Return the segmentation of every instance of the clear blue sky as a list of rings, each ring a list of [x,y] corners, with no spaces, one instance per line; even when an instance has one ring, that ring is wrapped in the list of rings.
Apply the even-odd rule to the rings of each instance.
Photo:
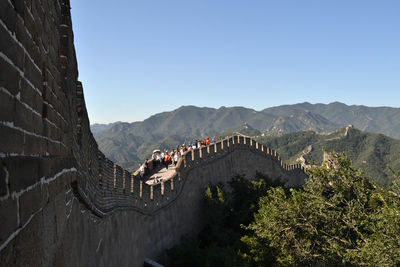
[[[159,112],[172,110],[182,105],[190,105],[214,107],[227,106],[243,106],[259,110],[272,106],[297,103],[307,101],[313,103],[329,103],[334,101],[372,106],[400,106],[400,0],[273,0],[248,1],[240,0],[114,0],[71,0],[72,16],[80,79],[83,83],[86,102],[91,122],[103,123],[117,121],[139,121]]]

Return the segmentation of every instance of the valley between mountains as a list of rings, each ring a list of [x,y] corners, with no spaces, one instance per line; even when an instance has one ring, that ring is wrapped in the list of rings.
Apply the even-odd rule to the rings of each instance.
[[[100,148],[107,157],[124,167],[132,170],[136,169],[138,164],[151,156],[151,152],[155,149],[171,149],[182,143],[189,143],[197,139],[214,136],[221,137],[240,134],[250,136],[260,143],[277,150],[285,162],[292,163],[318,164],[322,161],[324,151],[333,151],[346,153],[356,167],[363,170],[381,184],[390,184],[392,175],[391,169],[400,169],[400,108],[382,107],[350,106],[337,102],[329,104],[311,104],[306,102],[298,104],[273,107],[258,111],[242,107],[221,107],[217,109],[204,107],[184,106],[172,111],[156,114],[143,121],[130,123],[122,122],[117,122],[109,124],[92,124],[91,128]]]

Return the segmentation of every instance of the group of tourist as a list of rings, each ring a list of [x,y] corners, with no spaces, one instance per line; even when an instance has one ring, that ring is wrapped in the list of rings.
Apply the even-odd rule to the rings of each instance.
[[[172,164],[176,166],[179,160],[183,154],[187,151],[191,150],[212,144],[216,142],[216,138],[215,135],[212,139],[208,137],[202,140],[198,139],[194,141],[187,144],[185,143],[179,146],[175,149],[169,150],[171,151],[165,150],[164,151],[156,150],[154,151],[152,157],[152,163],[154,168],[161,166],[164,166],[168,171],[168,166]],[[150,173],[149,163],[150,164],[149,158],[143,163],[139,163],[139,170],[141,179]],[[159,182],[155,180],[154,183]]]

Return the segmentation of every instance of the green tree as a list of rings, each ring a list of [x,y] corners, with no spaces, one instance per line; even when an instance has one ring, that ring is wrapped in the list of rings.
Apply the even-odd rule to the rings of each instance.
[[[250,180],[240,176],[235,176],[229,184],[229,190],[225,190],[225,186],[221,184],[210,186],[205,190],[205,200],[206,208],[204,214],[206,223],[204,229],[196,236],[183,237],[181,244],[168,251],[170,257],[175,266],[251,266],[252,259],[248,254],[246,244],[241,241],[241,237],[249,232],[240,225],[252,223],[253,215],[258,209],[259,197],[264,196],[270,186],[279,186],[283,184],[278,181],[273,181],[264,175],[257,173],[255,179]],[[271,263],[274,262],[273,253],[269,252],[267,257]]]
[[[395,183],[389,190],[375,184],[360,171],[355,169],[345,155],[332,153],[329,161],[324,163],[322,167],[315,167],[309,170],[309,176],[304,187],[300,189],[291,189],[288,193],[281,187],[270,189],[266,196],[262,197],[259,204],[260,208],[254,217],[254,222],[245,227],[252,233],[241,238],[248,247],[248,252],[252,260],[261,265],[265,265],[265,257],[272,248],[276,249],[276,265],[394,265],[400,262],[399,254],[400,250],[399,239],[396,235],[400,231],[399,210],[400,183]]]

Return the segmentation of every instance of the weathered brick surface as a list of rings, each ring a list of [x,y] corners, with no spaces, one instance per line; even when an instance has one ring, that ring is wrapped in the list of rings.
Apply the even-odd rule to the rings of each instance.
[[[11,0],[11,4],[12,3],[14,7],[16,12],[23,16],[25,5],[24,0]]]
[[[34,39],[35,42],[38,34],[37,32],[37,28],[40,26],[38,25],[36,25],[35,19],[33,16],[31,9],[33,5],[30,6],[26,5],[25,4],[25,8],[23,16],[24,21],[27,28],[30,33]]]
[[[5,92],[0,89],[0,121],[3,121],[12,122],[13,120],[15,109],[15,101],[14,97],[10,96],[9,94]]]
[[[30,228],[24,228],[15,238],[15,243],[19,245],[12,245],[7,247],[4,252],[2,251],[0,252],[1,258],[1,262],[2,266],[43,266],[44,257],[40,255],[44,255],[44,249],[42,243],[44,231],[43,224],[43,220],[41,215],[32,218],[29,224]]]
[[[16,200],[12,200],[11,198],[1,201],[0,202],[0,243],[3,243],[9,236],[12,233],[17,229],[17,205]]]
[[[43,101],[42,96],[40,96],[38,92],[32,88],[30,84],[29,84],[23,79],[22,79],[20,84],[21,88],[21,92],[20,96],[22,101],[27,104],[34,110],[40,114],[42,114]]]
[[[8,29],[12,32],[16,31],[15,30],[16,17],[16,13],[14,12],[13,8],[8,1],[0,1],[0,16],[1,20],[5,23]],[[2,38],[4,37],[1,34]]]
[[[0,197],[2,197],[6,196],[8,190],[7,189],[8,185],[6,179],[6,170],[4,170],[2,165],[0,165]]]
[[[14,122],[16,126],[23,129],[27,131],[38,135],[42,135],[43,131],[43,124],[42,119],[40,115],[36,114],[22,103],[16,100],[15,105],[15,118]]]
[[[39,176],[39,165],[40,159],[33,157],[12,157],[8,158],[1,159],[9,172],[9,178],[10,188],[11,192],[15,191],[18,192],[25,189],[30,186],[38,182],[40,177]]]
[[[36,65],[29,57],[25,57],[24,60],[24,74],[27,79],[39,90],[41,90],[42,86],[42,75],[40,69],[38,69],[40,65]],[[34,46],[33,53],[33,54],[40,51],[36,51],[34,50],[39,50],[38,47]]]
[[[0,56],[0,87],[3,87],[13,95],[17,94],[19,90],[19,76],[20,78],[18,71],[2,58]],[[1,25],[0,28],[1,30]]]
[[[48,141],[46,139],[39,137],[31,135],[26,134],[24,138],[23,149],[25,155],[44,155],[47,151],[47,145]]]
[[[0,124],[0,152],[5,153],[10,153],[21,154],[23,151],[24,133],[20,131]]]
[[[0,20],[1,53],[12,62],[7,62],[0,55],[0,86],[11,93],[11,98],[2,90],[0,102],[1,120],[11,122],[0,124],[1,168],[6,168],[9,174],[9,187],[12,198],[0,200],[0,216],[8,216],[5,221],[0,217],[0,263],[5,266],[140,266],[145,256],[161,259],[164,250],[178,242],[182,234],[196,232],[202,225],[203,188],[209,182],[227,182],[234,174],[245,173],[251,178],[255,169],[299,184],[302,177],[301,173],[290,172],[281,166],[278,158],[247,144],[242,137],[236,137],[235,144],[228,147],[228,142],[219,143],[211,147],[211,154],[204,149],[200,159],[198,151],[183,156],[185,164],[180,163],[174,183],[166,182],[162,196],[160,184],[150,187],[134,177],[131,189],[131,174],[118,167],[114,170],[114,163],[102,156],[90,131],[90,126],[81,85],[77,80],[78,72],[71,25],[69,0],[40,0],[36,1],[20,0],[0,0]],[[0,196],[7,195],[5,174],[0,171]],[[13,235],[19,217],[20,223],[19,233]],[[3,239],[9,237],[10,243],[3,245]],[[23,76],[21,77],[14,64],[18,66]],[[16,40],[10,35],[9,31],[16,35]],[[149,199],[152,191],[153,200]]]
[[[50,157],[45,157],[41,158],[40,162],[39,171],[39,176],[42,177],[50,178],[60,172],[64,169],[68,169],[72,168],[74,163],[72,159],[68,159],[64,157],[52,156],[48,156]]]
[[[21,225],[24,225],[26,222],[30,217],[32,215],[45,205],[48,199],[48,194],[46,188],[43,188],[46,190],[42,191],[41,185],[39,185],[35,186],[35,187],[20,196],[19,200],[20,218]]]
[[[23,50],[19,45],[15,43],[13,39],[6,29],[4,29],[4,27],[0,25],[0,35],[2,36],[2,40],[1,45],[2,51],[9,60],[21,70],[23,69],[24,59],[24,54]]]
[[[62,146],[61,144],[50,141],[47,141],[47,152],[51,154],[52,155],[61,155],[62,153]]]

